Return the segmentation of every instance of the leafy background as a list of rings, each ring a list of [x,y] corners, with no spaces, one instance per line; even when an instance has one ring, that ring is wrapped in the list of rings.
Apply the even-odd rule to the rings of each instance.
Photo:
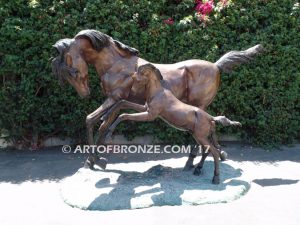
[[[299,2],[294,0],[252,0],[229,1],[228,6],[220,11],[213,12],[205,23],[198,20],[195,14],[195,2],[191,0],[131,0],[117,1],[93,0],[33,1],[15,0],[5,1],[1,0],[0,9],[0,126],[14,142],[29,146],[36,139],[40,141],[52,135],[58,135],[62,137],[71,137],[81,143],[86,141],[85,117],[99,106],[105,98],[102,94],[98,77],[92,67],[90,71],[92,98],[88,100],[80,99],[74,89],[69,86],[61,87],[51,73],[50,58],[56,54],[52,46],[60,38],[72,37],[82,29],[96,29],[140,50],[141,57],[153,62],[170,63],[188,59],[197,58],[214,62],[229,50],[242,50],[260,43],[264,45],[267,52],[249,64],[240,66],[232,74],[222,74],[221,87],[214,102],[209,108],[209,112],[214,115],[226,115],[232,119],[242,121],[243,129],[219,128],[222,133],[232,133],[251,143],[270,146],[282,143],[291,143],[300,137],[300,96],[299,92],[300,76],[300,15]],[[193,141],[190,135],[176,130],[158,120],[153,123],[141,123],[125,122],[116,130],[131,138],[137,135],[151,134],[168,143],[185,143]],[[165,23],[171,17],[172,24]]]

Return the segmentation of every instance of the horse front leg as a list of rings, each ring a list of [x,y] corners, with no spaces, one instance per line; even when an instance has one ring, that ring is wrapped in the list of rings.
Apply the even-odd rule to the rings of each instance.
[[[147,110],[147,107],[144,105],[142,105],[127,101],[128,100],[121,99],[123,100],[120,100],[111,107],[104,115],[101,119],[104,121],[107,120],[110,115],[115,112],[119,112],[122,109],[131,109],[139,112],[143,112]]]
[[[94,127],[96,123],[100,120],[102,115],[111,107],[115,104],[116,101],[114,99],[110,98],[108,98],[99,108],[92,113],[87,116],[86,119],[87,134],[88,144],[90,145],[94,145],[93,130]],[[94,164],[96,164],[102,168],[105,168],[106,164],[103,164],[102,160],[106,161],[104,160],[106,159],[99,159],[96,153],[89,152],[89,156],[86,161],[84,167],[92,169],[94,168]]]
[[[125,120],[138,121],[153,121],[156,117],[156,115],[152,113],[146,112],[140,112],[142,113],[137,113],[129,114],[125,113],[120,115],[110,127],[105,139],[107,143],[108,142],[111,142],[111,137],[113,132],[119,123]]]
[[[145,112],[147,109],[147,107],[143,105],[142,105],[127,101],[128,100],[120,100],[109,109],[101,119],[103,120],[103,122],[99,128],[99,139],[98,143],[105,141],[105,140],[102,139],[107,135],[107,129],[112,123],[116,118],[120,111],[120,110],[125,109],[131,109],[140,112]]]

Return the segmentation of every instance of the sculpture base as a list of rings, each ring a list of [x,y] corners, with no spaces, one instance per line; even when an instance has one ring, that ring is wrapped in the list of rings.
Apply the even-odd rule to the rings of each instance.
[[[151,161],[140,163],[109,164],[107,170],[102,170],[94,171],[82,168],[72,176],[67,178],[62,181],[61,192],[61,196],[66,203],[73,207],[90,210],[114,210],[143,208],[155,206],[176,205],[194,205],[229,202],[239,198],[247,192],[250,187],[250,183],[242,179],[242,173],[240,169],[234,167],[232,161],[220,162],[221,182],[218,186],[211,183],[214,167],[213,161],[209,159],[205,162],[201,176],[194,176],[193,171],[182,171],[186,158],[155,161]]]

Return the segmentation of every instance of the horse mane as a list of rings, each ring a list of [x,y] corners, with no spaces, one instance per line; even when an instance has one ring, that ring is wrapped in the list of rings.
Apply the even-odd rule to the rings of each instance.
[[[138,68],[138,72],[142,72],[144,69],[148,69],[152,71],[156,76],[158,80],[162,83],[163,79],[163,75],[162,77],[160,70],[153,65],[154,64],[148,63],[144,65],[143,65]]]
[[[70,73],[72,76],[76,76],[76,69],[70,67],[65,63],[64,56],[65,51],[68,50],[69,47],[73,39],[71,39],[65,38],[67,39],[62,39],[56,42],[53,46],[57,50],[59,54],[57,57],[53,58],[52,59],[52,71],[55,77],[58,78],[61,85],[64,84],[65,77],[69,75]]]
[[[130,47],[116,40],[105,34],[95,30],[83,30],[78,33],[74,38],[86,38],[90,40],[92,45],[95,50],[99,52],[104,48],[109,46],[112,43],[114,43],[118,49],[123,50],[127,54],[136,56],[140,53],[137,49]],[[55,77],[58,78],[61,85],[64,84],[65,78],[70,74],[75,77],[77,71],[75,68],[69,67],[66,63],[64,59],[64,54],[69,48],[74,39],[70,39],[66,38],[67,39],[62,39],[56,42],[53,46],[58,52],[58,56],[52,59],[52,71]]]
[[[96,30],[89,29],[87,30],[83,30],[78,33],[75,37],[75,39],[78,38],[86,38],[90,40],[93,47],[96,51],[100,52],[104,47],[108,47],[111,43],[114,43],[119,49],[124,51],[130,55],[137,56],[139,53],[140,52],[136,49],[128,46],[116,40],[115,40],[111,37],[110,36]]]

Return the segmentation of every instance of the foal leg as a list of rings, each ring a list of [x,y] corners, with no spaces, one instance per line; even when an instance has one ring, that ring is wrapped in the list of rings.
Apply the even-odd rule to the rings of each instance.
[[[227,158],[228,154],[224,151],[221,150],[221,146],[218,142],[216,134],[215,121],[212,121],[212,125],[211,130],[212,130],[211,135],[211,140],[213,144],[218,150],[221,161],[225,161]]]
[[[197,155],[198,151],[198,149],[194,148],[194,150],[193,148],[189,154],[188,160],[187,161],[183,169],[183,171],[188,171],[192,169],[193,168],[194,168],[193,162]]]
[[[219,170],[219,154],[217,149],[209,142],[207,138],[200,137],[198,140],[202,145],[206,146],[210,146],[209,150],[212,154],[214,159],[214,175],[212,181],[213,184],[218,184],[220,183]],[[201,170],[203,166],[206,156],[207,158],[208,153],[205,154],[207,155],[203,155],[200,162],[196,168],[195,169],[194,173],[195,175],[199,175],[201,174]],[[199,172],[200,170],[200,174]]]
[[[213,120],[216,122],[220,123],[224,126],[241,126],[241,123],[237,121],[232,121],[227,118],[224,116],[216,116],[218,117],[213,117]],[[220,148],[221,147],[217,141],[217,138],[215,132],[215,123],[213,123],[213,127],[212,138],[213,143],[215,146],[219,151],[220,158],[223,162],[224,161],[226,160],[228,155],[225,151],[221,151]]]
[[[147,110],[146,106],[142,105],[127,101],[128,100],[120,100],[109,109],[101,119],[103,119],[104,120],[100,127],[99,128],[99,133],[100,137],[99,139],[100,141],[104,141],[103,138],[107,135],[109,131],[107,129],[112,123],[116,118],[121,109],[132,109],[139,112],[143,112]]]
[[[96,145],[100,145],[102,143],[107,143],[106,139],[105,138],[109,131],[108,129],[109,127],[115,120],[118,114],[121,109],[127,108],[133,109],[137,111],[145,111],[146,107],[144,106],[129,102],[125,100],[120,100],[120,101],[113,105],[105,114],[101,119],[104,119],[98,130],[99,134],[98,141],[97,139]],[[106,158],[101,157],[97,162],[97,165],[104,169],[106,168],[108,161]]]
[[[119,123],[125,120],[138,121],[153,121],[157,116],[148,112],[140,112],[142,113],[137,113],[129,114],[125,113],[120,115],[115,121],[109,128],[108,135],[107,133],[105,141],[110,139],[112,134],[116,127]]]
[[[232,121],[227,118],[224,116],[216,116],[218,117],[213,117],[214,121],[215,121],[222,124],[224,126],[242,126],[240,122],[236,121]],[[228,154],[224,151],[219,150],[220,159],[223,161],[225,161],[227,158]],[[217,142],[216,139],[215,131],[214,130],[212,136],[213,142]],[[218,145],[219,147],[216,146],[217,149],[220,149],[220,145]]]
[[[209,154],[209,152],[203,152],[202,155],[200,162],[195,169],[193,174],[197,176],[198,176],[202,173],[202,169],[206,158]]]
[[[127,101],[127,100],[122,99],[112,106],[104,115],[101,119],[105,121],[109,115],[113,113],[113,112],[117,112],[117,113],[122,109],[132,109],[139,112],[143,112],[147,110],[147,107],[144,105],[142,105]]]
[[[218,117],[213,117],[213,120],[217,122],[222,124],[224,126],[242,126],[240,122],[236,121],[232,121],[227,118],[224,116],[216,116]]]

